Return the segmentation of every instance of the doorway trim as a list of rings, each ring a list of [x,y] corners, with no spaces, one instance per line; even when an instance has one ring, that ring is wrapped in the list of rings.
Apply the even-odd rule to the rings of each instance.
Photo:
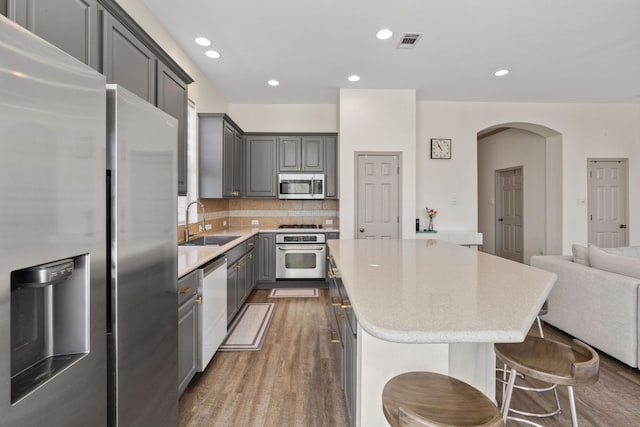
[[[358,238],[358,225],[359,211],[360,207],[358,203],[359,197],[359,158],[361,156],[398,156],[398,161],[399,172],[398,175],[398,213],[397,232],[398,238],[402,238],[403,234],[402,225],[403,211],[402,213],[403,199],[403,194],[402,190],[403,186],[403,161],[402,152],[396,151],[355,151],[354,154],[354,197],[354,213],[353,222],[354,226],[353,231],[353,238],[357,240]]]

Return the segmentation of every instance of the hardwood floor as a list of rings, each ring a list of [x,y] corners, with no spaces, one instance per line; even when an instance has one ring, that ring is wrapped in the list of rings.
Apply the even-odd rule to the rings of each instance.
[[[218,352],[205,372],[193,379],[180,401],[180,427],[290,426],[294,427],[325,426],[340,427],[348,425],[345,404],[329,342],[327,289],[321,289],[320,298],[300,299],[267,299],[268,290],[255,290],[248,302],[276,302],[276,307],[268,335],[262,350],[258,352]],[[640,370],[629,367],[606,355],[599,353],[601,358],[600,379],[595,385],[574,388],[580,427],[617,427],[640,426]],[[553,403],[553,393],[533,394],[520,391],[514,393],[513,406],[536,411],[542,407],[549,408]],[[539,421],[542,425],[551,427],[571,425],[566,387],[558,387],[563,413]],[[545,337],[568,343],[571,337],[545,324]],[[509,421],[508,426],[523,425]],[[532,328],[532,334],[537,334],[537,328]],[[497,385],[498,399],[501,393]]]
[[[267,299],[268,290],[255,290],[248,302],[276,302],[276,306],[270,328],[261,352],[218,352],[204,373],[195,377],[180,400],[180,427],[263,426],[347,426],[347,412],[334,361],[330,354],[327,290],[321,289],[320,298],[293,298]]]

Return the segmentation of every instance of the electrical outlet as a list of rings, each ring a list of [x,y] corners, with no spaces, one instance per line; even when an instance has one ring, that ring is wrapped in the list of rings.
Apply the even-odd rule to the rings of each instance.
[[[259,225],[259,220],[251,220],[251,224],[254,225]]]
[[[212,229],[212,225],[210,224],[206,224],[205,226],[205,230],[210,230]]]
[[[225,220],[223,220],[223,226],[227,226],[227,221]]]
[[[333,225],[333,220],[331,219],[326,219],[325,222],[326,225]]]

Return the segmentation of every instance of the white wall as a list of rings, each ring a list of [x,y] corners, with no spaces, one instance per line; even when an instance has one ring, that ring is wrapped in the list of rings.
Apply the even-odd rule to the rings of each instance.
[[[338,132],[338,120],[337,105],[333,104],[229,104],[228,114],[245,132]]]
[[[435,207],[440,211],[435,228],[477,230],[477,132],[497,124],[519,122],[539,124],[555,130],[562,135],[562,147],[563,253],[569,254],[572,243],[587,244],[587,205],[581,202],[587,199],[587,157],[618,157],[629,158],[630,208],[630,245],[640,245],[640,225],[633,218],[640,218],[640,195],[635,186],[640,180],[640,170],[636,166],[640,161],[640,105],[562,104],[470,103],[423,102],[417,102],[417,140],[418,174],[417,179],[416,214],[422,214],[424,206]],[[453,160],[429,160],[429,138],[452,138]]]
[[[350,239],[354,237],[355,221],[355,152],[360,151],[402,152],[401,198],[401,229],[403,238],[415,238],[416,152],[416,90],[366,90],[340,89],[339,129],[340,223],[341,238]]]
[[[483,233],[483,251],[496,254],[495,232],[496,170],[522,166],[523,170],[523,261],[528,264],[530,257],[546,251],[546,236],[545,232],[546,218],[546,202],[545,189],[546,185],[545,170],[545,148],[546,140],[541,136],[521,129],[510,129],[482,139],[478,141],[478,202],[479,206],[478,217],[478,231]]]
[[[228,104],[226,100],[218,90],[192,61],[143,3],[143,0],[118,0],[117,2],[167,53],[177,63],[189,74],[194,81],[188,88],[189,98],[194,101],[198,112],[220,113],[227,112]]]

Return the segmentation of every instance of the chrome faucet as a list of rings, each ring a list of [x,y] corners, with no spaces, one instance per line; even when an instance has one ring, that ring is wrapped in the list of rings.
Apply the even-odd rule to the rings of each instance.
[[[190,206],[197,203],[202,209],[202,222],[200,226],[202,231],[206,230],[205,229],[205,208],[204,204],[196,200],[189,203],[186,208],[185,223],[185,241],[186,243],[189,239],[189,210]]]

